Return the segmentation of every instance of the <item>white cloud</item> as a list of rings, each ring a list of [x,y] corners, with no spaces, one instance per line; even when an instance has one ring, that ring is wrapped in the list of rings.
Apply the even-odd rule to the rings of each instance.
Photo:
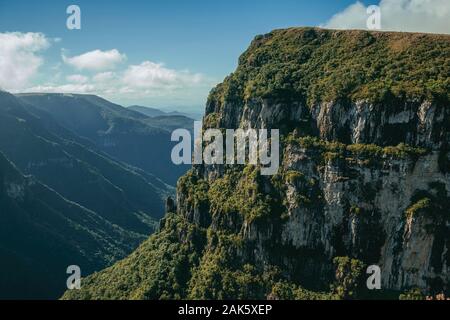
[[[450,33],[450,1],[446,0],[381,0],[379,4],[381,15],[381,30],[418,32],[441,33]],[[368,16],[366,12],[366,7],[358,1],[342,11],[336,14],[327,22],[322,26],[326,28],[341,29],[367,29],[366,23]]]
[[[42,34],[0,33],[0,87],[13,92],[41,92],[86,93],[97,94],[107,98],[122,101],[181,101],[180,104],[190,104],[194,101],[201,104],[211,87],[217,82],[198,73],[193,73],[187,70],[171,69],[163,64],[150,61],[144,61],[139,64],[125,65],[122,69],[111,70],[126,59],[126,56],[115,49],[108,51],[94,50],[75,56],[70,57],[63,52],[61,62],[49,64],[44,77],[39,73],[40,83],[29,81],[43,62],[38,53],[53,43],[55,39],[48,39]],[[67,74],[62,66],[63,62],[81,71]],[[84,70],[94,72],[87,74]]]
[[[126,87],[140,89],[174,89],[199,84],[202,80],[202,76],[199,74],[193,74],[187,71],[179,71],[167,68],[161,63],[156,63],[149,61],[145,61],[138,65],[130,65],[124,73],[122,80]]]
[[[66,77],[66,79],[68,82],[82,84],[88,82],[89,78],[85,76],[78,74],[74,74]]]
[[[94,82],[98,82],[102,83],[108,82],[114,79],[115,77],[115,73],[113,72],[101,72],[103,73],[99,73],[93,76],[93,80]]]
[[[30,92],[37,93],[35,92],[50,93],[93,93],[98,94],[95,86],[91,84],[84,84],[75,83],[71,84],[67,84],[57,85],[52,84],[40,85],[28,88],[21,92]]]
[[[323,26],[327,28],[338,29],[362,29],[366,28],[366,19],[367,21],[366,7],[362,3],[358,1],[345,9],[343,11],[336,14]]]
[[[117,66],[116,65],[122,62],[126,59],[126,55],[120,53],[117,49],[113,49],[108,51],[102,51],[97,49],[97,50],[90,51],[80,55],[71,57],[67,57],[63,52],[62,58],[65,63],[74,67],[80,70],[92,70],[97,71],[113,69]]]
[[[118,72],[107,71],[95,74],[90,78],[80,74],[74,74],[66,77],[67,84],[61,84],[53,82],[42,85],[29,88],[24,91],[29,92],[52,92],[75,93],[92,93],[101,95],[106,97],[122,99],[146,98],[157,97],[161,98],[165,97],[176,98],[189,97],[190,92],[205,92],[205,97],[211,86],[216,83],[199,73],[192,73],[186,70],[178,70],[167,68],[161,63],[156,63],[149,61],[145,61],[140,64],[128,66],[124,71]]]
[[[31,78],[37,73],[38,69],[43,63],[43,59],[39,56],[39,52],[49,47],[50,41],[41,33],[34,33],[8,32],[6,33],[0,33],[0,87],[9,90],[19,89],[28,84]]]

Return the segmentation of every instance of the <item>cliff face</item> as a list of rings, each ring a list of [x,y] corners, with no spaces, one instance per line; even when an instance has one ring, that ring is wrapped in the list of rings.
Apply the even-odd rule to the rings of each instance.
[[[258,261],[259,265],[279,263],[289,278],[306,282],[330,276],[333,268],[332,257],[349,256],[382,267],[382,288],[401,291],[415,286],[427,292],[448,289],[449,280],[450,212],[448,208],[450,191],[449,159],[450,127],[450,109],[448,103],[448,56],[443,65],[437,66],[438,56],[428,62],[415,61],[415,69],[404,68],[401,73],[394,76],[382,71],[371,79],[369,70],[381,60],[387,68],[396,69],[397,65],[408,66],[413,51],[411,47],[427,39],[443,45],[441,54],[449,53],[449,37],[391,33],[339,32],[309,29],[291,29],[272,33],[256,39],[240,60],[239,69],[212,92],[206,108],[205,125],[223,128],[280,128],[286,138],[283,142],[281,180],[275,186],[272,179],[261,177],[262,193],[278,195],[283,217],[275,229],[270,220],[230,222],[233,230],[242,236],[244,242],[252,242],[252,250],[241,257],[247,261]],[[322,83],[313,78],[305,89],[297,85],[304,73],[294,82],[295,75],[280,75],[280,69],[289,70],[285,65],[303,57],[288,54],[277,45],[289,40],[291,45],[300,42],[305,46],[317,48],[307,54],[309,61],[321,61],[317,56],[323,47],[333,48],[339,63],[314,64],[315,70],[324,68],[323,79],[336,79],[337,90],[330,86],[331,95],[325,90],[314,98]],[[195,174],[212,185],[227,172],[216,168],[199,167],[194,169]],[[416,83],[435,83],[437,88],[440,77],[421,71],[425,64],[441,69],[435,73],[447,76],[439,90],[416,87]],[[194,222],[205,220],[195,209],[186,210],[184,195],[179,192],[179,212],[189,218],[194,211]],[[378,54],[369,58],[370,63],[361,66],[367,58],[355,59],[362,51],[369,56],[377,46]],[[345,66],[344,56],[353,58],[353,68],[349,73]],[[212,214],[212,228],[220,225],[221,215]],[[346,49],[335,47],[334,41],[343,41],[351,46]],[[387,86],[379,90],[370,87],[381,80]],[[356,74],[364,74],[364,78],[345,83],[347,77],[351,79]],[[257,82],[268,87],[265,92],[254,88]],[[275,72],[267,66],[273,63],[280,66]],[[339,91],[340,83],[343,79],[347,89]],[[290,253],[276,258],[278,252],[285,252],[289,248]],[[259,57],[267,57],[266,63],[257,63]],[[285,80],[278,83],[278,78],[289,78],[291,82]],[[301,61],[296,67],[307,69]],[[316,137],[311,144],[306,137]],[[381,48],[382,43],[392,50]]]
[[[204,128],[252,128],[281,129],[281,165],[275,176],[261,176],[258,166],[196,165],[178,182],[176,212],[169,213],[161,222],[160,231],[149,239],[138,251],[120,264],[87,279],[88,284],[80,293],[68,292],[64,298],[271,298],[302,299],[350,297],[349,281],[339,282],[345,269],[357,277],[365,274],[364,265],[379,264],[384,292],[402,292],[415,287],[428,294],[449,290],[450,242],[450,160],[449,155],[450,133],[449,83],[450,65],[450,37],[438,35],[325,30],[308,28],[276,30],[264,36],[258,36],[240,58],[237,70],[211,92],[207,102]],[[134,269],[145,270],[140,273],[140,281],[124,287],[120,275],[135,273]]]
[[[285,176],[281,186],[277,184],[287,216],[276,230],[267,227],[266,223],[249,223],[233,227],[242,234],[244,241],[255,242],[254,253],[246,253],[263,265],[273,260],[273,250],[284,252],[288,246],[295,253],[282,257],[282,269],[305,274],[305,280],[321,278],[332,271],[332,258],[336,256],[350,256],[381,267],[383,289],[401,290],[418,287],[426,291],[448,288],[450,277],[449,268],[449,200],[450,182],[448,154],[449,134],[449,108],[426,101],[408,101],[398,105],[374,104],[363,100],[348,103],[332,102],[306,106],[300,102],[279,102],[268,99],[248,101],[243,107],[225,102],[221,111],[212,100],[208,106],[208,114],[220,115],[220,128],[283,128],[284,124],[300,124],[290,134],[295,137],[284,143],[282,166],[279,173]],[[195,173],[212,184],[223,175],[214,169],[200,167],[195,169]],[[408,209],[423,198],[433,198],[434,205],[407,214]],[[184,195],[179,193],[179,212],[189,218],[195,210],[186,210]],[[307,144],[301,136],[301,131],[308,131],[318,138],[317,145]],[[305,263],[304,251],[314,252],[318,255]],[[401,143],[407,144],[412,149],[403,155]],[[220,216],[214,216],[211,225],[215,227]],[[396,151],[390,152],[386,146],[395,146]],[[285,178],[289,174],[297,176],[293,179]],[[202,221],[201,215],[191,221]],[[273,185],[266,181],[270,192]],[[239,110],[234,118],[232,110]],[[306,195],[307,201],[298,200]]]

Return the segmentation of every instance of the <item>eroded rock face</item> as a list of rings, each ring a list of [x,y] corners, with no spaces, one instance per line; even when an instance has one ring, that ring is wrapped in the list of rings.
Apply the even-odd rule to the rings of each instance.
[[[220,127],[227,128],[275,128],[284,129],[285,132],[296,128],[315,135],[329,141],[335,140],[345,143],[356,143],[375,144],[385,146],[403,143],[413,146],[418,146],[438,149],[448,144],[449,138],[449,108],[435,105],[427,101],[394,102],[386,104],[375,104],[364,101],[359,101],[352,103],[326,102],[309,107],[299,102],[278,102],[265,99],[251,100],[245,104],[209,102],[206,115],[214,113],[220,115]]]
[[[242,218],[230,217],[228,222],[216,221],[205,208],[189,208],[184,204],[185,194],[178,193],[178,207],[181,213],[195,223],[204,225],[209,223],[214,229],[227,228],[237,230],[248,244],[249,250],[241,252],[241,259],[255,261],[262,266],[276,261],[282,265],[289,279],[326,279],[332,272],[332,257],[349,255],[367,263],[380,265],[382,272],[382,285],[384,289],[401,290],[417,287],[425,291],[447,289],[450,282],[449,262],[450,230],[448,202],[450,194],[450,177],[448,168],[449,124],[449,107],[438,106],[426,101],[411,101],[400,104],[373,104],[363,101],[352,103],[323,103],[308,107],[299,102],[276,102],[262,99],[249,101],[245,104],[210,101],[207,107],[207,114],[214,114],[219,120],[216,124],[222,128],[280,128],[284,135],[294,132],[303,135],[315,136],[325,141],[338,141],[344,144],[375,144],[379,146],[395,146],[401,143],[427,149],[426,154],[415,157],[384,156],[375,160],[357,158],[319,159],[312,150],[283,144],[282,172],[293,170],[302,174],[301,182],[284,182],[283,194],[286,218],[278,225],[272,225],[272,221],[249,222]],[[405,213],[423,193],[439,203],[434,207],[409,215]],[[224,173],[222,167],[198,166],[194,169],[198,176],[212,183]],[[302,197],[310,199],[306,204],[301,201]],[[270,184],[265,192],[272,192]]]
[[[337,255],[351,255],[371,264],[378,264],[382,270],[382,282],[384,287],[399,290],[410,287],[428,288],[428,280],[437,278],[449,283],[449,274],[447,269],[448,233],[445,237],[445,243],[440,249],[441,258],[437,263],[438,272],[431,262],[431,254],[436,240],[435,233],[426,231],[426,225],[434,223],[423,216],[406,218],[405,212],[411,205],[411,200],[415,193],[425,190],[429,191],[432,184],[438,182],[445,186],[445,190],[450,190],[449,176],[439,172],[437,151],[416,161],[386,160],[382,162],[380,168],[374,168],[358,163],[340,166],[330,162],[318,170],[303,160],[294,161],[302,151],[290,149],[291,153],[285,163],[289,168],[303,172],[307,178],[317,179],[323,196],[323,204],[313,210],[295,206],[296,186],[289,186],[287,195],[290,218],[283,227],[282,240],[297,247],[324,248],[323,254],[330,258]]]

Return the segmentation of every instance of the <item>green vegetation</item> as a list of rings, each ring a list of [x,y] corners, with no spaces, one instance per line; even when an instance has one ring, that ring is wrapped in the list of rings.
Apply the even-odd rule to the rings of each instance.
[[[242,171],[234,170],[230,170],[222,177],[213,181],[210,185],[203,180],[198,178],[190,172],[180,179],[178,185],[179,189],[182,193],[187,195],[187,202],[193,208],[203,205],[208,206],[212,215],[239,213],[249,222],[259,218],[266,217],[271,214],[271,205],[272,199],[269,195],[265,195],[261,192],[259,170],[255,167],[249,166]]]
[[[291,144],[296,144],[302,148],[307,149],[317,150],[321,152],[334,152],[340,154],[344,152],[346,147],[345,144],[338,142],[331,142],[319,139],[319,138],[311,136],[297,137],[293,134],[289,134],[285,139],[286,143]]]
[[[210,113],[206,115],[203,120],[203,124],[204,128],[218,128],[220,123],[220,114],[216,113]]]
[[[239,235],[213,231],[210,227],[206,230],[189,223],[180,215],[170,214],[165,218],[163,227],[160,232],[153,235],[128,257],[109,268],[83,279],[81,290],[66,291],[62,299],[204,299],[335,299],[339,297],[330,293],[315,292],[304,289],[297,284],[290,282],[283,278],[281,270],[274,266],[265,266],[263,271],[254,264],[241,262],[237,257],[237,251],[242,249],[242,242]]]
[[[406,213],[407,217],[413,217],[417,214],[423,212],[425,212],[430,209],[431,205],[431,199],[427,198],[423,198],[415,203],[407,209],[405,213]]]
[[[153,235],[129,256],[125,259],[116,263],[112,267],[83,279],[82,290],[67,291],[63,299],[178,299],[187,296],[187,283],[190,278],[191,266],[198,264],[200,251],[204,244],[205,238],[205,232],[191,224],[187,223],[182,217],[174,214],[169,214],[165,219],[165,227],[158,233]],[[182,239],[179,234],[183,232]]]
[[[308,180],[303,173],[293,170],[288,170],[284,175],[285,181],[291,184],[295,185],[296,190],[297,194],[296,193],[295,203],[300,207],[305,207],[320,203],[320,199],[319,191],[316,185],[316,181],[313,179]]]
[[[313,28],[292,28],[275,31],[256,37],[246,52],[240,56],[238,69],[210,93],[209,101],[221,105],[225,101],[241,103],[252,98],[263,98],[304,101],[310,105],[323,101],[331,101],[353,99],[362,99],[376,102],[382,101],[386,103],[401,99],[425,99],[449,102],[450,82],[448,75],[450,71],[449,57],[450,53],[450,38],[445,35],[359,31],[342,31]]]
[[[419,215],[425,215],[435,223],[450,220],[449,208],[450,200],[445,184],[438,182],[434,182],[429,184],[428,190],[417,190],[414,194],[411,200],[412,204],[406,209],[405,213],[407,217],[413,217]]]
[[[179,179],[177,186],[179,191],[183,194],[187,196],[186,202],[193,208],[202,206],[203,205],[208,205],[208,193],[209,187],[208,183],[204,180],[198,178],[194,173],[192,169]]]
[[[420,289],[416,288],[414,289],[412,289],[404,293],[400,294],[399,299],[400,300],[425,300],[425,296],[421,293]]]
[[[355,205],[352,205],[350,209],[350,213],[352,214],[359,215],[361,214],[363,210],[359,207]]]
[[[309,151],[315,152],[321,157],[322,161],[327,161],[340,159],[349,161],[359,159],[362,163],[371,164],[384,159],[415,159],[426,154],[427,150],[423,148],[412,147],[402,143],[396,146],[389,146],[383,147],[373,144],[352,144],[346,145],[340,142],[323,140],[317,137],[308,136],[302,137],[297,137],[293,134],[289,134],[284,140],[286,144],[293,144]]]
[[[243,299],[250,297],[255,297],[264,298],[265,291],[263,277],[259,273],[255,266],[248,264],[241,265],[235,262],[236,251],[239,247],[240,242],[238,236],[233,234],[226,234],[219,232],[215,233],[209,232],[208,247],[198,267],[194,269],[193,276],[190,282],[189,289],[189,299],[233,299],[231,298]]]
[[[421,156],[427,153],[427,150],[421,148],[417,148],[409,146],[403,143],[401,143],[396,146],[392,146],[382,147],[372,144],[355,144],[347,146],[347,150],[353,154],[358,157],[366,158],[371,157],[390,157],[400,159],[405,159],[409,157],[416,157]]]
[[[335,294],[336,294],[343,299],[349,299],[357,297],[358,293],[361,289],[363,281],[362,277],[364,274],[364,265],[361,261],[356,259],[352,259],[348,257],[335,257],[333,260],[336,270],[336,281],[332,288]]]
[[[285,175],[285,177],[286,181],[292,184],[294,184],[299,181],[303,179],[304,179],[304,174],[298,171],[294,170],[288,170]]]
[[[425,218],[426,223],[424,227],[427,232],[438,237],[448,234],[447,226],[450,220],[450,212],[448,208],[450,207],[450,197],[448,196],[448,192],[444,183],[438,182],[430,183],[427,190],[417,190],[413,195],[411,199],[411,204],[405,211],[405,217],[412,219]]]
[[[315,292],[307,290],[294,284],[290,283],[286,281],[281,281],[283,282],[278,282],[273,285],[272,290],[268,297],[269,299],[278,300],[337,300],[341,298],[338,295],[330,293]]]
[[[313,206],[317,206],[321,204],[322,197],[322,193],[317,184],[317,180],[314,178],[307,178],[304,173],[299,171],[290,169],[286,171],[282,168],[281,168],[278,174],[272,177],[272,183],[275,190],[278,190],[284,206],[288,205],[286,197],[286,192],[287,184],[293,185],[296,193],[295,198],[295,204],[299,207],[307,207],[312,208]],[[286,215],[282,214],[283,218]]]

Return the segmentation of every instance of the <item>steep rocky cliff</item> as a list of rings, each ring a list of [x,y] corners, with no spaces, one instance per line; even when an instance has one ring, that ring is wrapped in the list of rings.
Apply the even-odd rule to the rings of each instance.
[[[104,271],[87,278],[81,291],[67,292],[64,298],[278,298],[314,299],[358,297],[377,297],[378,292],[366,292],[358,286],[365,274],[365,266],[375,264],[381,268],[382,294],[397,294],[417,287],[426,295],[450,290],[450,162],[449,155],[450,133],[449,85],[450,63],[450,37],[442,35],[325,30],[310,28],[295,28],[275,31],[255,38],[250,47],[240,58],[237,70],[211,92],[207,102],[204,128],[275,128],[281,131],[281,164],[276,176],[262,176],[258,166],[196,165],[178,182],[176,207],[161,222],[160,230],[129,257]]]

